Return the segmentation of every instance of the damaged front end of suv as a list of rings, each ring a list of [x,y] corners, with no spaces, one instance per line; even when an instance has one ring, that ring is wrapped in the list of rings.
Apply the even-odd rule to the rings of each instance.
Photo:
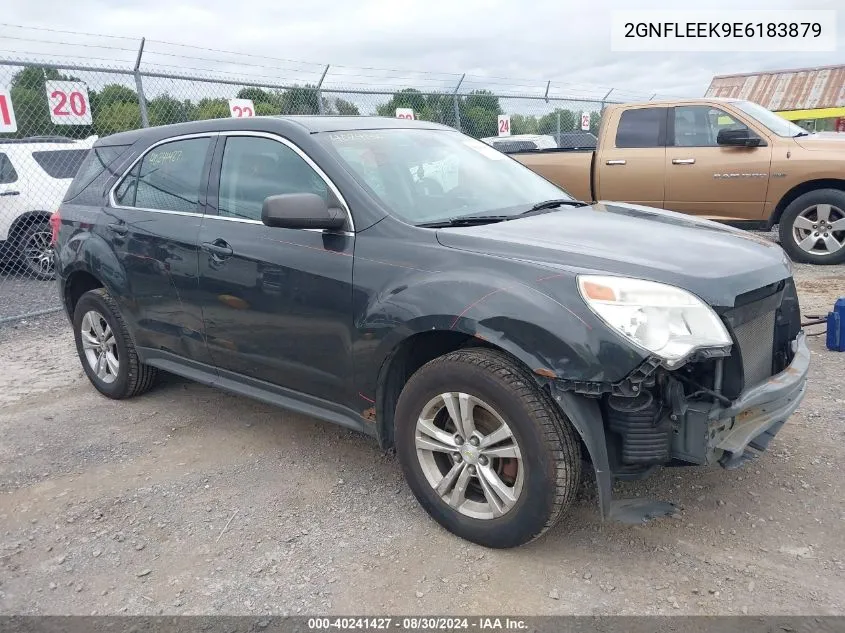
[[[691,294],[673,286],[621,277],[579,276],[578,283],[583,300],[605,324],[648,353],[644,361],[624,379],[613,384],[554,380],[550,387],[554,398],[568,415],[582,437],[595,468],[602,518],[634,523],[674,512],[673,504],[645,499],[612,499],[612,481],[644,478],[659,466],[720,465],[729,470],[757,457],[798,407],[805,393],[810,356],[801,327],[797,294],[791,277],[737,296],[730,307],[710,306]]]

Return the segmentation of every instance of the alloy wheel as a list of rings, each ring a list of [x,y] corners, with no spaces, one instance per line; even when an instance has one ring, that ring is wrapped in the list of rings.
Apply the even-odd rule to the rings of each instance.
[[[52,236],[50,231],[37,231],[29,234],[21,250],[26,263],[30,271],[40,276],[47,277],[52,276],[54,267],[53,254],[53,249],[51,245]]]
[[[845,248],[845,211],[831,204],[816,204],[800,212],[794,221],[792,231],[795,242],[803,251],[816,255],[830,256]]]
[[[109,324],[99,312],[92,310],[84,314],[80,327],[82,345],[87,362],[99,379],[105,383],[109,384],[116,381],[120,367],[120,362],[116,339]]]
[[[524,467],[521,452],[516,439],[507,423],[488,403],[467,393],[450,392],[437,395],[424,406],[416,424],[415,435],[416,451],[424,476],[443,501],[463,515],[478,519],[493,519],[504,515],[516,505],[522,491],[524,479]]]

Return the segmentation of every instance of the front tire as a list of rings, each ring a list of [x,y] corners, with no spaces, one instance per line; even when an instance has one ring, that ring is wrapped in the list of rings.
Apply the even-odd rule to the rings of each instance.
[[[138,395],[150,389],[156,378],[156,369],[141,363],[125,322],[115,301],[104,288],[87,291],[79,300],[74,310],[73,325],[77,351],[85,372],[94,387],[104,395],[113,399],[123,399]]]
[[[581,472],[580,446],[573,428],[560,410],[527,371],[503,353],[485,349],[469,349],[453,352],[427,363],[410,378],[401,393],[396,410],[396,448],[407,482],[421,505],[444,528],[465,539],[490,548],[512,548],[538,538],[558,521],[576,494]]]
[[[801,195],[786,207],[779,221],[780,244],[793,261],[816,264],[836,264],[845,262],[845,192],[837,189],[820,189]]]

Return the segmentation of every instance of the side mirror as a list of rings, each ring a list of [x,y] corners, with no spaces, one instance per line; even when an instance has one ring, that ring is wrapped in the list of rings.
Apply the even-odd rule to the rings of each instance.
[[[337,230],[343,228],[346,223],[346,215],[343,209],[335,207],[331,209],[325,200],[316,194],[308,193],[297,193],[293,194],[283,194],[270,196],[265,199],[262,206],[262,222],[267,226],[283,228]]]
[[[720,130],[717,136],[717,145],[734,146],[755,147],[761,145],[762,139],[753,132],[747,129],[724,129]]]

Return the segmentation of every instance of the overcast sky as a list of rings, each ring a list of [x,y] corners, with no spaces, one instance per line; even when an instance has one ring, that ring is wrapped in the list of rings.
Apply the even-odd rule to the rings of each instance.
[[[366,67],[472,75],[470,87],[481,87],[486,76],[491,87],[508,85],[510,92],[552,80],[552,92],[585,94],[611,88],[630,95],[701,96],[715,74],[845,63],[845,5],[839,0],[748,0],[739,7],[736,0],[708,0],[704,9],[841,9],[838,16],[838,51],[826,53],[638,53],[611,53],[609,40],[610,12],[615,9],[680,9],[678,2],[519,0],[344,0],[88,0],[3,0],[2,23],[158,40],[314,63],[309,64],[277,64],[259,57],[241,58],[250,65],[244,72],[276,77],[290,75],[297,79],[318,78],[323,64],[344,65],[331,71],[332,81],[360,88],[382,84],[390,74],[348,67]],[[78,37],[47,31],[31,31],[0,25],[0,56],[8,56],[7,51],[47,54],[54,58],[74,56],[120,61],[131,60],[132,52],[96,47],[133,48],[132,40]],[[216,64],[180,56],[215,57],[214,53],[150,43],[150,62],[207,69]],[[453,84],[455,77],[441,74],[425,78],[431,88]],[[74,46],[61,45],[58,41],[73,42]]]

